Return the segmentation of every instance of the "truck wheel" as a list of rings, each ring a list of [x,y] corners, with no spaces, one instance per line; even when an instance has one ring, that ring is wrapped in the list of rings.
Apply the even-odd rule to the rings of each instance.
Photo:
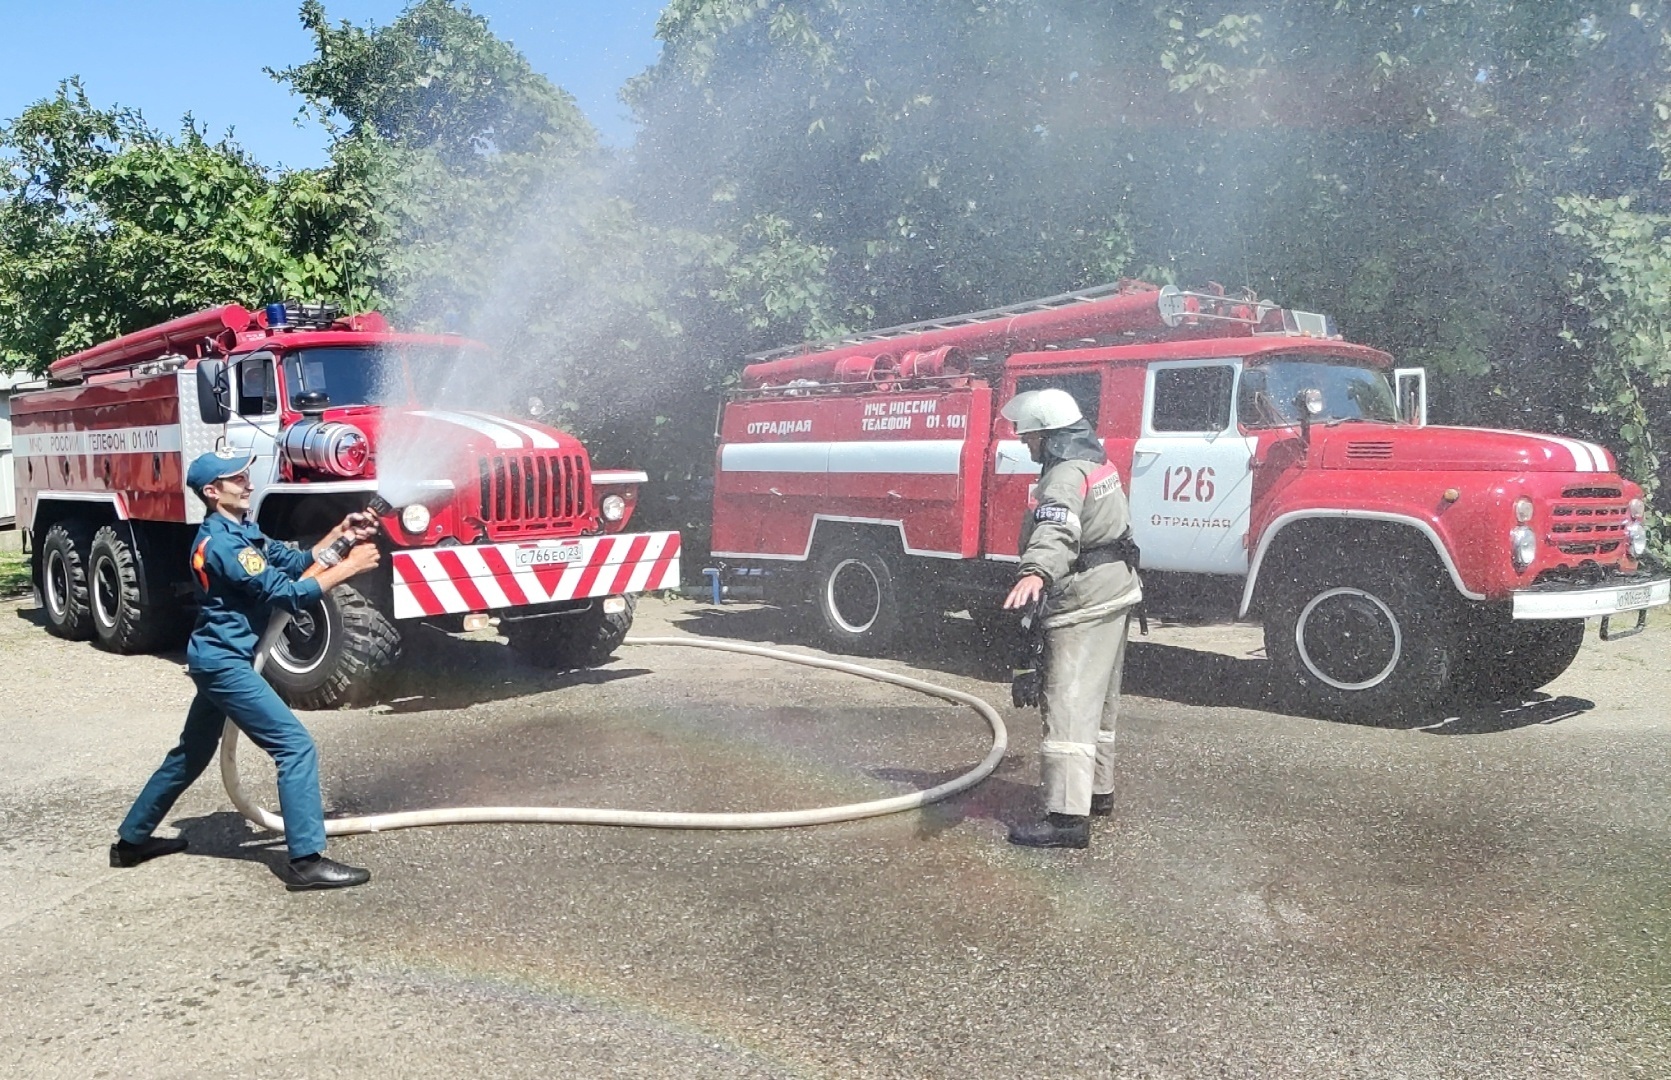
[[[341,584],[296,617],[275,644],[264,668],[264,675],[289,705],[305,709],[326,709],[364,698],[374,688],[377,677],[400,656],[400,634],[388,618],[354,587]]]
[[[91,534],[85,525],[75,520],[53,524],[42,539],[40,589],[49,632],[66,640],[83,641],[93,637],[93,621],[89,601],[87,565]]]
[[[529,663],[542,668],[565,670],[594,667],[603,664],[611,657],[631,628],[637,601],[636,595],[625,595],[625,610],[615,613],[605,613],[602,599],[594,601],[590,608],[580,614],[502,623],[502,627],[512,650]]]
[[[826,547],[816,559],[813,569],[814,606],[817,613],[815,624],[820,635],[834,651],[874,655],[889,648],[898,636],[902,620],[900,589],[890,562],[872,543],[862,540],[845,540]]]
[[[1570,667],[1581,648],[1585,637],[1585,622],[1581,619],[1563,620],[1507,621],[1476,629],[1472,637],[1465,669],[1458,677],[1458,687],[1473,696],[1488,700],[1521,699],[1553,681]]]
[[[183,624],[183,616],[177,605],[170,603],[140,605],[140,566],[133,547],[114,526],[104,526],[94,534],[91,542],[88,569],[89,608],[96,642],[101,648],[124,654],[148,651],[177,635]]]
[[[1422,575],[1405,568],[1342,565],[1326,569],[1309,582],[1292,585],[1276,597],[1264,625],[1266,650],[1282,681],[1306,702],[1324,713],[1349,718],[1391,717],[1420,710],[1448,691],[1455,651],[1447,601]]]

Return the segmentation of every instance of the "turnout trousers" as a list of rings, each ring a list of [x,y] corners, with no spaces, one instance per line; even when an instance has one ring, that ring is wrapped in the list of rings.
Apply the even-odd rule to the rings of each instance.
[[[1131,608],[1115,609],[1106,616],[1046,631],[1046,673],[1041,703],[1045,729],[1041,752],[1041,779],[1046,812],[1077,816],[1089,815],[1091,795],[1113,792],[1115,733]]]
[[[324,851],[326,840],[315,744],[310,734],[272,687],[246,663],[189,673],[198,687],[179,741],[144,787],[118,830],[120,838],[136,845],[149,837],[184,791],[201,775],[218,750],[225,719],[230,719],[255,744],[272,757],[277,767],[277,786],[289,857],[297,858]]]

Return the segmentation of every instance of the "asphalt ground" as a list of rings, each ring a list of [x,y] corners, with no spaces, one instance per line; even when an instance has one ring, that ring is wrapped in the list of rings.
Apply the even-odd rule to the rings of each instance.
[[[106,866],[116,822],[177,733],[191,690],[179,656],[117,657],[48,637],[27,601],[0,605],[0,1071],[18,1077],[1671,1077],[1671,826],[1669,620],[1626,642],[1588,642],[1577,666],[1536,700],[1366,726],[1273,712],[1256,630],[1164,627],[1132,646],[1116,808],[1085,852],[1022,851],[1003,842],[1006,826],[1035,814],[1037,714],[1015,710],[966,620],[918,631],[887,667],[971,691],[1003,707],[1013,743],[1000,772],[973,791],[925,811],[851,824],[764,833],[698,833],[567,826],[456,826],[338,839],[331,853],[374,870],[370,886],[334,893],[286,894],[272,872],[283,846],[234,814],[213,770],[186,794],[165,827],[188,836],[192,851],[125,871]],[[782,809],[844,802],[928,786],[968,768],[987,750],[985,724],[969,710],[841,675],[695,650],[626,647],[606,669],[564,676],[520,666],[490,635],[419,642],[399,690],[378,707],[305,715],[321,746],[327,807],[344,814],[450,805],[583,805],[696,810]],[[771,610],[649,601],[636,630],[806,644]],[[272,806],[270,765],[245,744],[245,776]]]

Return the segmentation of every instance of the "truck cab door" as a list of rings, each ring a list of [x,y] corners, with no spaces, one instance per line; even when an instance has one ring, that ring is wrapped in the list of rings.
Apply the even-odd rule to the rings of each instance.
[[[1130,499],[1135,537],[1142,550],[1143,570],[1245,575],[1249,564],[1247,541],[1252,502],[1252,462],[1258,440],[1240,434],[1233,405],[1241,360],[1212,359],[1150,363],[1147,371],[1141,436],[1134,446]]]
[[[277,439],[280,424],[279,401],[274,358],[270,353],[257,353],[241,359],[231,367],[232,409],[225,427],[228,445],[253,452],[255,456],[250,469],[252,491],[259,492],[278,480]]]

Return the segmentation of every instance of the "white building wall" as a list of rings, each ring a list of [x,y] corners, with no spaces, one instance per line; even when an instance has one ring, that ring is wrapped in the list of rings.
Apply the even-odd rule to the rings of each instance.
[[[14,526],[16,506],[13,446],[10,401],[13,388],[24,380],[24,375],[20,373],[8,375],[0,371],[0,529],[8,529]]]
[[[12,527],[15,517],[14,469],[11,437],[9,391],[0,388],[0,528]]]

